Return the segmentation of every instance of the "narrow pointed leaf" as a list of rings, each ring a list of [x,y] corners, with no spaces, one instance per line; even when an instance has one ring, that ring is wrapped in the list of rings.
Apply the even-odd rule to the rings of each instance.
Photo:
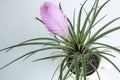
[[[99,73],[94,65],[90,62],[90,64],[95,70],[97,74],[99,80],[101,80],[100,74]]]
[[[37,59],[31,62],[34,62],[44,60],[49,59],[62,57],[66,57],[68,55],[54,55],[56,56],[51,56],[43,58]]]
[[[87,36],[88,36],[91,31],[92,27],[93,26],[96,19],[98,15],[102,9],[109,1],[110,0],[106,1],[97,11],[98,3],[99,0],[95,0],[97,1],[96,4],[95,10],[96,9],[95,11],[97,10],[96,14],[95,12],[94,14],[91,20],[91,22],[88,28],[85,33],[85,36],[83,40],[85,40]]]
[[[102,57],[112,64],[119,73],[120,73],[120,69],[108,58],[106,56],[100,55],[98,55]]]
[[[76,80],[79,80],[79,71],[78,58],[78,53],[76,53],[74,54],[75,62],[75,70],[76,76]]]
[[[64,79],[63,78],[63,76],[64,66],[66,58],[65,57],[61,64],[60,71],[60,77],[59,75],[60,80]]]
[[[84,21],[84,24],[82,28],[82,34],[84,34],[83,38],[82,38],[82,43],[84,43],[86,41],[86,38],[87,38],[88,34],[90,33],[91,34],[91,28],[92,28],[92,26],[95,20],[96,20],[96,17],[95,15],[98,7],[98,0],[95,1],[90,11],[89,12],[88,15],[87,15],[86,20]],[[86,29],[86,25],[89,20],[89,17],[92,15],[92,18],[87,29]],[[85,31],[85,29],[87,30]],[[93,13],[92,12],[93,12]],[[92,13],[92,14],[91,14]],[[85,34],[84,34],[85,33]]]
[[[31,54],[32,55],[38,52],[51,49],[61,49],[59,50],[63,49],[64,51],[65,47],[59,46],[57,47],[50,47],[38,49],[27,53],[19,57],[7,64],[0,68],[0,70],[6,67],[15,62],[24,57],[26,57],[26,56]]]
[[[78,17],[77,28],[77,32],[78,42],[81,43],[80,38],[80,33],[82,36],[80,28],[81,26],[82,12],[83,8],[85,4],[87,1],[87,0],[82,4],[82,5],[79,11]]]
[[[53,80],[56,73],[60,67],[62,65],[59,65],[55,70],[52,76],[51,80]]]
[[[84,80],[86,80],[86,65],[85,61],[86,61],[84,56],[86,56],[82,54],[82,66],[83,76]]]
[[[93,28],[95,26],[107,16],[106,14],[105,16],[101,17],[97,22],[96,21],[92,27]]]
[[[111,24],[117,20],[120,19],[120,18],[116,18],[112,20],[106,24],[97,31],[96,30],[96,34],[95,32],[92,37],[89,39],[87,43],[88,43],[92,40],[103,30]]]
[[[44,22],[40,19],[37,17],[36,16],[36,20],[37,20],[44,24]]]
[[[101,45],[107,47],[107,48],[115,51],[120,52],[120,49],[117,48],[107,44],[101,43],[95,42],[97,43],[93,43],[96,44]]]
[[[90,44],[92,41],[92,43],[96,41],[106,35],[112,32],[120,29],[120,26],[113,28],[106,31],[102,33],[92,40],[91,40]]]

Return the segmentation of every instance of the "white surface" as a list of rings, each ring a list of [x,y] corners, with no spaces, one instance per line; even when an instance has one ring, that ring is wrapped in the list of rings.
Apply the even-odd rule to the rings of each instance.
[[[23,41],[29,39],[36,37],[39,37],[50,36],[49,33],[42,24],[37,21],[34,20],[35,16],[40,17],[39,13],[39,9],[40,5],[46,0],[0,0],[0,49],[6,47]],[[0,71],[0,80],[50,80],[51,76],[55,69],[55,67],[52,62],[53,61],[47,60],[49,61],[43,61],[35,63],[31,63],[30,61],[42,56],[46,56],[49,51],[44,51],[46,52],[42,52],[38,55],[36,55],[29,59],[25,61],[23,61],[21,60],[15,63]],[[120,0],[111,0],[105,7],[101,13],[99,17],[103,16],[107,14],[108,16],[104,19],[103,23],[104,23],[112,19],[120,16]],[[48,0],[46,1],[50,1],[56,4],[62,3],[62,7],[66,15],[71,19],[74,8],[75,8],[77,12],[79,9],[79,3],[81,3],[84,1],[82,0]],[[2,52],[2,55],[0,52],[0,66],[1,66],[7,63],[24,53],[31,50],[31,49],[35,49],[39,47],[38,46],[36,47],[28,47],[23,49],[19,48],[18,48],[7,53]],[[110,34],[110,38],[104,39],[102,41],[116,46],[120,46],[120,31],[117,31],[117,32]],[[109,68],[111,69],[105,69],[104,72],[109,79],[110,80],[120,80],[120,74],[113,68]],[[120,67],[120,63],[119,65],[120,59],[120,55],[118,55],[118,54],[114,52],[112,53],[117,55],[117,57],[115,59],[111,58],[116,63],[118,67]],[[114,26],[109,26],[112,27],[119,25],[120,25],[120,20],[113,24]],[[87,10],[88,9],[90,8],[88,6],[91,5],[92,1],[88,0]],[[104,2],[99,2],[102,3]],[[101,79],[104,80],[106,79]]]

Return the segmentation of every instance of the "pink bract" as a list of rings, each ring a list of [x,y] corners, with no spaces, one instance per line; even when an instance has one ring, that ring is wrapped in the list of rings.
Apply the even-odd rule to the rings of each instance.
[[[68,37],[68,22],[67,18],[61,10],[55,5],[49,2],[45,2],[40,8],[40,11],[42,20],[44,23],[47,29],[52,33],[59,36],[66,38]]]

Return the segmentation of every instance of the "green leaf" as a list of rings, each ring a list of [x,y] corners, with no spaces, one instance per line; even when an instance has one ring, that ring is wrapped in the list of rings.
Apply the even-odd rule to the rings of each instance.
[[[61,3],[59,3],[59,8],[62,12],[63,11],[61,5]]]
[[[53,80],[55,75],[59,68],[60,68],[61,64],[55,69],[55,70],[52,76],[51,80]]]
[[[75,10],[74,8],[73,17],[73,30],[75,34],[75,25],[76,27],[75,22]]]
[[[68,21],[70,25],[70,27],[68,27],[71,40],[70,38],[70,40],[74,41],[75,43],[76,41],[76,35],[74,31],[74,28],[70,20],[68,18]]]
[[[84,36],[83,41],[85,41],[86,38],[89,35],[89,33],[91,33],[91,29],[92,29],[93,25],[99,13],[102,9],[109,2],[109,0],[105,2],[102,6],[97,10],[97,7],[98,7],[98,2],[99,0],[97,0],[97,2],[96,2],[96,6],[94,11],[94,15],[92,16],[91,22],[87,30],[86,29],[85,36]],[[98,11],[96,12],[96,10]],[[96,12],[96,13],[95,12]]]
[[[96,53],[90,50],[91,53],[96,55],[105,59],[109,62],[115,67],[118,72],[120,72],[120,70],[110,59],[105,56],[100,54],[101,53]]]
[[[83,7],[83,9],[87,17],[87,15],[90,15],[87,13],[86,9]],[[88,26],[90,24],[91,21],[90,21],[90,18],[88,18]],[[91,32],[89,33],[89,38],[90,38]],[[81,34],[82,32],[79,33]],[[87,23],[86,24],[87,25]],[[81,30],[82,31],[82,30]]]
[[[96,30],[96,34],[95,32],[91,38],[90,38],[86,44],[92,41],[99,33],[111,24],[117,20],[120,19],[120,18],[116,18],[112,20],[106,24],[97,31]],[[104,31],[103,35],[105,33]],[[98,37],[98,39],[99,39],[99,38]]]
[[[83,6],[84,13],[85,11],[86,17],[88,15],[87,11]],[[90,19],[88,19],[89,24],[90,23]],[[81,4],[80,4],[81,6],[83,5]]]
[[[94,4],[86,17],[83,25],[81,30],[81,34],[84,34],[85,32],[85,30],[87,26],[86,27],[87,23],[88,21],[89,23],[89,19],[92,14],[91,15],[92,11],[94,14],[96,12],[97,6],[94,10],[95,3],[97,4],[97,2],[94,3]],[[84,38],[83,40],[82,44],[84,42]],[[93,11],[94,11],[95,12],[93,12]],[[93,14],[93,16],[94,16],[94,15]],[[91,21],[90,20],[90,22],[91,22]]]
[[[101,54],[109,55],[110,56],[115,58],[116,56],[112,54],[104,52],[101,52]]]
[[[95,44],[105,46],[105,47],[115,51],[120,52],[120,49],[117,48],[107,44],[95,42],[96,43],[92,43]]]
[[[30,39],[15,45],[2,49],[0,51],[3,51],[9,49],[11,50],[12,48],[26,45],[36,45],[40,44],[47,45],[56,45],[51,42],[51,43],[46,42],[48,43],[42,42],[36,43],[34,42],[34,43],[30,41],[40,41],[38,40],[42,41],[41,40],[43,41],[47,40],[48,41],[52,41],[58,43],[58,42],[64,44],[68,44],[65,42],[57,39],[49,38],[33,38],[35,39]],[[28,43],[29,42],[31,43]]]
[[[103,8],[110,0],[106,1],[98,10],[96,8],[97,11],[95,15],[94,16],[93,20],[91,21],[93,21],[90,26],[92,26],[98,15]],[[98,1],[99,1],[100,0],[98,0]],[[97,7],[97,6],[96,5],[96,7]],[[89,30],[89,29],[88,28],[88,30]]]
[[[37,20],[44,24],[44,22],[40,19],[37,17],[36,16],[36,20]]]
[[[75,70],[76,76],[76,80],[79,80],[79,71],[78,58],[78,53],[74,53],[75,65]]]
[[[70,70],[72,67],[74,63],[74,61],[73,61],[66,72],[65,73],[64,78],[63,76],[63,80],[66,80],[67,77],[70,72]]]
[[[66,59],[65,57],[61,64],[60,71],[60,77],[59,75],[60,80],[64,79],[63,78],[64,65],[66,60]]]
[[[108,55],[112,57],[117,57],[115,55],[108,53],[108,48],[107,51],[105,46],[97,46],[99,47],[94,47],[89,50],[93,51],[94,53],[98,53]],[[104,48],[106,49],[104,50],[98,50],[101,48],[105,49]]]
[[[105,56],[101,55],[98,55],[102,57],[112,64],[116,69],[120,74],[120,70],[110,59]]]
[[[2,67],[0,67],[0,71],[1,70],[13,63],[24,57],[28,55],[28,54],[29,53],[25,54],[19,57],[7,64]]]
[[[53,55],[55,56],[51,56],[43,58],[38,59],[31,61],[34,62],[44,60],[53,58],[66,57],[68,55]]]
[[[50,43],[46,42],[33,42],[29,43],[23,43],[15,45],[2,49],[1,51],[5,50],[9,50],[8,51],[14,48],[23,46],[34,45],[46,45],[57,46],[57,44],[52,43],[48,42]]]
[[[103,46],[99,46],[90,48],[92,50],[96,50],[101,49],[106,47]]]
[[[79,44],[80,42],[79,38],[80,39],[79,35],[80,37],[81,31],[80,32],[81,21],[82,11],[84,6],[87,1],[88,0],[86,0],[81,7],[79,11],[78,17],[77,28],[77,34]]]
[[[119,29],[120,29],[120,26],[113,28],[106,31],[102,33],[90,41],[87,45],[90,44],[92,44],[99,39],[108,34]]]
[[[85,42],[87,37],[90,32],[91,34],[91,29],[93,24],[96,19],[97,16],[96,15],[95,17],[98,6],[98,4],[99,0],[96,0],[93,5],[89,13],[88,14],[90,13],[90,15],[88,17],[91,15],[92,15],[92,20],[91,18],[90,23],[86,31],[85,32],[84,36],[83,37],[82,41]],[[93,12],[93,14],[91,14],[92,10]],[[84,23],[85,25],[87,24],[85,23]],[[84,27],[84,26],[83,25],[83,27]]]
[[[42,41],[40,40],[44,41],[48,41],[59,42],[65,44],[65,42],[59,39],[49,38],[44,38],[46,37],[42,38],[36,38],[27,40],[23,42],[20,43],[24,43],[32,41],[40,41],[38,40]]]
[[[94,51],[94,53],[97,53],[107,55],[115,58],[115,55],[102,51]]]
[[[33,54],[38,52],[41,51],[52,49],[61,49],[59,50],[63,49],[63,50],[67,48],[66,46],[57,46],[55,47],[48,47],[35,50],[27,53],[19,57],[7,64],[0,68],[0,70],[4,68],[17,61],[20,59],[29,55],[33,55]]]
[[[107,16],[108,15],[106,15],[102,17],[97,21],[96,21],[92,27],[93,28],[95,26]]]
[[[86,63],[85,56],[86,55],[82,54],[82,66],[83,76],[84,80],[86,80]]]
[[[100,75],[95,66],[90,62],[89,63],[95,70],[97,74],[99,80],[101,80]]]
[[[110,0],[107,0],[98,10],[95,16],[96,18],[100,12],[103,8]]]

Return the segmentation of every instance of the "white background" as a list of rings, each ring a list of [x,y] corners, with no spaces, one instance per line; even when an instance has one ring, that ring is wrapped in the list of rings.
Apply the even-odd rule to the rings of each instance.
[[[33,38],[38,37],[45,37],[50,36],[49,33],[42,24],[34,19],[36,17],[40,17],[39,8],[45,0],[0,0],[0,49],[4,48],[11,45]],[[51,51],[43,51],[45,52],[40,52],[39,55],[35,55],[33,56],[29,59],[25,61],[22,59],[11,65],[0,71],[0,80],[50,80],[51,77],[56,67],[55,66],[51,60],[44,61],[33,63],[31,61],[37,58],[42,57],[48,55],[48,53]],[[120,0],[111,0],[105,7],[101,13],[99,17],[101,17],[107,14],[108,16],[106,17],[101,25],[106,22],[110,21],[112,19],[120,16]],[[0,67],[6,64],[17,57],[33,49],[40,48],[37,46],[31,47],[30,45],[30,47],[18,48],[7,53],[3,52],[0,53]],[[78,13],[80,5],[78,4],[83,2],[83,0],[46,0],[54,3],[57,5],[61,2],[64,13],[71,19],[73,13],[74,7]],[[120,30],[109,35],[109,38],[101,40],[104,41],[102,42],[108,43],[114,46],[120,46]],[[111,69],[105,69],[104,72],[110,79],[108,80],[120,80],[120,74],[113,68],[109,68]],[[111,58],[115,63],[119,67],[120,67],[120,63],[119,65],[120,59],[120,55],[114,52],[111,52],[117,56],[115,59]],[[88,0],[86,7],[88,10],[89,8],[89,6],[94,2],[90,2],[94,0]],[[120,25],[120,20],[119,20],[111,26],[108,28]],[[106,0],[101,0],[100,3],[100,4],[104,2]]]

